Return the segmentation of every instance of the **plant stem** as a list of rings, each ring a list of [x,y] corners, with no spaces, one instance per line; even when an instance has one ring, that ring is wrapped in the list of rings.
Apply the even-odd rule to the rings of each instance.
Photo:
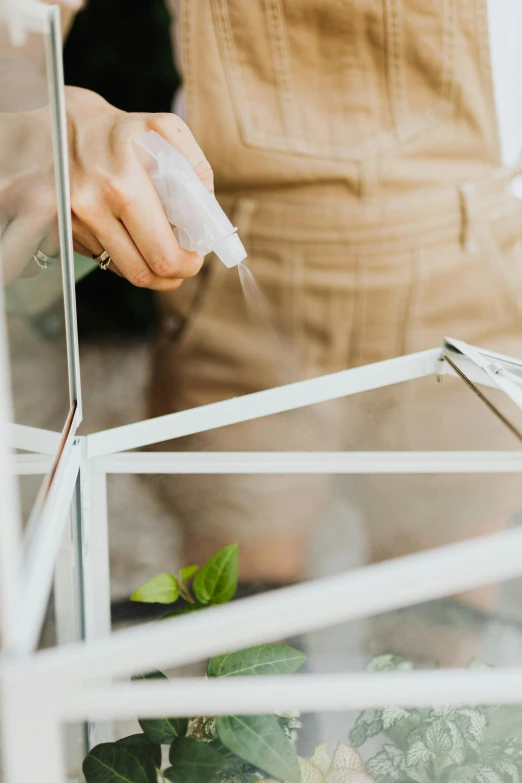
[[[161,778],[162,782],[163,783],[167,783],[166,779],[165,778],[161,769],[157,768],[157,770]]]
[[[195,604],[196,603],[194,599],[189,592],[187,587],[183,583],[181,584],[180,585],[180,593],[183,598],[189,603],[191,604]]]

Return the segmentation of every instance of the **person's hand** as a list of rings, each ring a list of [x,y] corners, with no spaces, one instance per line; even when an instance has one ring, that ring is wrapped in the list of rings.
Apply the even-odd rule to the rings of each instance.
[[[144,114],[126,113],[113,107],[98,95],[84,89],[68,87],[66,91],[70,154],[70,172],[74,243],[76,251],[95,258],[105,250],[112,260],[109,268],[127,279],[136,286],[165,291],[177,288],[183,279],[195,275],[200,269],[203,259],[198,254],[181,249],[175,238],[158,196],[144,168],[138,159],[134,138],[149,130],[155,130],[186,157],[209,190],[213,191],[212,171],[194,137],[183,121],[173,114]]]
[[[0,261],[3,283],[7,284],[22,275],[31,263],[34,273],[38,273],[38,265],[31,259],[38,249],[51,257],[57,255],[59,248],[56,198],[50,116],[48,106],[36,111],[0,114]]]

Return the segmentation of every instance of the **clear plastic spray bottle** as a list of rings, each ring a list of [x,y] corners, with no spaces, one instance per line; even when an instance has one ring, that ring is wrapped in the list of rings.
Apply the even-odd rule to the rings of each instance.
[[[214,196],[208,191],[184,156],[155,131],[150,131],[136,138],[135,142],[146,154],[143,158],[152,182],[158,194],[177,239],[182,248],[205,255],[213,251],[227,267],[231,268],[241,263],[247,255],[234,227]]]

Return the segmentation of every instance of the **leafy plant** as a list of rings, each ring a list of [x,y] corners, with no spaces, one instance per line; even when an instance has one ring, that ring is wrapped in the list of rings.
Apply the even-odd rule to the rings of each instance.
[[[136,590],[130,597],[132,601],[146,603],[172,604],[181,596],[188,606],[169,615],[184,612],[189,608],[195,609],[225,603],[232,599],[237,589],[238,573],[238,544],[231,544],[218,552],[201,568],[192,564],[182,569],[177,577],[172,574],[164,572],[156,575]],[[192,579],[192,593],[189,583]]]
[[[522,712],[518,706],[481,706],[472,708],[462,707],[449,707],[425,709],[404,709],[399,707],[379,710],[365,710],[358,717],[350,736],[353,745],[358,748],[371,737],[382,734],[389,740],[380,751],[367,762],[367,770],[377,783],[411,783],[519,783],[522,779]],[[375,670],[412,669],[412,663],[390,655],[383,655],[371,660],[368,668]]]
[[[268,774],[290,783],[306,781],[294,748],[296,728],[301,726],[294,716],[267,715],[263,716],[201,716],[189,718],[161,717],[153,719],[138,719],[142,732],[113,743],[103,743],[93,748],[84,760],[83,770],[87,783],[157,783],[158,779],[175,783],[248,783],[258,781]],[[178,576],[166,573],[157,574],[132,594],[131,599],[139,602],[169,604],[182,597],[187,605],[168,616],[228,602],[235,594],[238,578],[238,546],[234,543],[218,552],[202,568],[192,565],[182,569]],[[207,663],[207,677],[226,677],[242,675],[289,674],[296,672],[305,662],[304,654],[286,645],[266,644],[213,657]],[[162,770],[162,746],[169,746],[169,766]],[[134,679],[167,678],[161,671],[140,675]],[[327,780],[331,783],[342,783],[340,779]]]
[[[104,743],[93,748],[84,761],[83,770],[87,783],[157,783],[158,779],[175,783],[522,783],[522,711],[519,706],[446,707],[442,708],[408,709],[399,706],[383,709],[368,709],[360,712],[350,734],[351,746],[343,743],[319,745],[311,758],[299,758],[295,751],[296,733],[301,725],[296,715],[162,717],[138,720],[143,734],[135,734],[113,743]],[[194,565],[182,569],[178,575],[159,573],[131,595],[133,601],[170,604],[182,597],[186,604],[168,616],[228,602],[235,594],[238,577],[238,547],[234,543],[219,552],[200,568]],[[215,656],[208,661],[206,675],[213,678],[219,677],[293,674],[304,664],[305,656],[299,651],[283,644],[266,644]],[[372,658],[367,668],[372,671],[409,670],[413,663],[395,656],[384,654]],[[382,748],[364,764],[357,749],[379,734],[385,738]],[[161,671],[139,675],[138,679],[167,678]],[[169,765],[162,769],[162,747],[168,746]]]
[[[354,748],[342,743],[335,744],[333,749],[328,742],[317,747],[311,759],[298,758],[302,783],[374,783],[364,770],[364,765],[359,754]],[[264,779],[259,783],[277,783],[277,781],[270,779]]]

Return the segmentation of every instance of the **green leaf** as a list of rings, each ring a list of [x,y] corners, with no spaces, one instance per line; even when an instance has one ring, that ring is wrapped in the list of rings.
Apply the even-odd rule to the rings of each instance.
[[[360,747],[367,739],[380,733],[383,731],[382,714],[382,710],[363,710],[357,718],[353,728],[350,732],[350,741],[354,747]]]
[[[519,705],[513,706],[497,706],[491,713],[489,719],[489,725],[487,729],[487,736],[488,740],[497,741],[504,741],[507,739],[522,737],[522,709]]]
[[[148,747],[152,755],[154,763],[157,768],[161,767],[162,754],[160,745],[153,742],[144,734],[134,734],[118,740],[116,744],[135,745],[139,745],[144,743],[146,747]]]
[[[400,708],[387,708],[382,711],[382,715],[383,729],[386,731],[398,722],[410,717],[411,715],[411,711]]]
[[[151,751],[144,743],[135,743],[103,743],[93,748],[84,760],[82,768],[87,783],[157,783],[157,774]]]
[[[366,667],[368,671],[384,671],[405,670],[409,670],[413,668],[413,664],[409,661],[393,654],[381,654],[371,658]]]
[[[152,742],[161,745],[169,745],[177,738],[185,736],[188,728],[188,719],[182,718],[162,718],[160,719],[139,719],[140,726]]]
[[[463,764],[466,758],[464,735],[453,721],[449,721],[447,723],[451,736],[452,746],[448,756],[449,761],[460,765]]]
[[[494,770],[487,766],[483,766],[475,765],[476,773],[476,779],[482,783],[503,783],[502,779]]]
[[[157,719],[138,719],[140,726],[147,737],[152,743],[163,745],[170,745],[175,739],[185,736],[188,728],[188,718],[174,718],[162,717]],[[164,673],[157,671],[152,673],[143,675],[138,675],[135,679],[149,680],[150,679],[168,679]]]
[[[487,726],[488,722],[486,716],[479,709],[473,708],[465,708],[461,710],[461,714],[466,716],[469,721],[467,728],[467,730],[476,742],[480,744],[483,743],[485,739]]]
[[[347,768],[338,768],[328,774],[326,778],[326,783],[374,783],[370,777],[363,772]],[[305,779],[303,777],[303,783]]]
[[[199,570],[199,566],[194,565],[190,565],[183,568],[180,572],[180,581],[185,581],[190,579]]]
[[[169,755],[169,759],[172,766],[163,773],[166,778],[174,783],[210,783],[214,778],[216,774],[227,767],[227,759],[207,744],[193,739],[184,738],[177,740],[172,744]]]
[[[332,769],[340,768],[357,770],[363,772],[364,770],[364,766],[360,755],[354,748],[347,745],[345,743],[339,742],[335,751],[332,762]]]
[[[369,760],[366,766],[369,773],[387,779],[394,779],[394,765],[386,752],[382,751]]]
[[[512,783],[519,783],[520,779],[519,772],[516,765],[510,757],[506,755],[503,756],[505,757],[496,764],[498,770],[511,778]]]
[[[316,747],[313,755],[310,760],[323,774],[327,773],[332,763],[332,756],[331,743],[323,743]]]
[[[244,764],[243,760],[233,753],[230,749],[223,745],[221,741],[217,738],[211,740],[208,744],[208,746],[214,749],[222,756],[227,760],[227,768],[235,764]]]
[[[301,775],[297,756],[274,716],[241,716],[219,717],[215,720],[218,736],[222,743],[238,756],[272,776],[283,779],[289,783],[300,783]]]
[[[321,771],[310,760],[298,758],[301,775],[301,783],[323,783],[324,777]]]
[[[437,756],[442,756],[451,751],[452,745],[452,739],[447,722],[442,718],[438,718],[430,723],[426,731],[426,746]]]
[[[166,573],[160,573],[153,577],[139,588],[131,595],[130,600],[136,602],[167,604],[173,603],[179,598],[179,587],[178,582],[172,574]]]
[[[477,780],[477,767],[473,765],[467,765],[458,767],[451,770],[448,777],[448,781],[451,783],[469,783]]]
[[[417,740],[408,749],[406,757],[406,767],[415,767],[422,763],[423,764],[429,763],[430,760],[434,757],[434,753],[429,749],[426,746],[421,740]]]
[[[215,555],[196,573],[193,583],[193,590],[200,603],[213,605],[225,603],[233,597],[237,588],[238,574],[238,544],[231,544],[221,550]]]
[[[384,751],[391,760],[395,768],[400,768],[404,767],[405,763],[406,754],[400,749],[395,746],[390,744],[387,744],[382,747]]]
[[[303,653],[289,646],[274,644],[266,644],[214,657],[209,660],[207,667],[207,676],[212,677],[223,677],[241,675],[290,674],[294,673],[304,664],[306,657]]]

